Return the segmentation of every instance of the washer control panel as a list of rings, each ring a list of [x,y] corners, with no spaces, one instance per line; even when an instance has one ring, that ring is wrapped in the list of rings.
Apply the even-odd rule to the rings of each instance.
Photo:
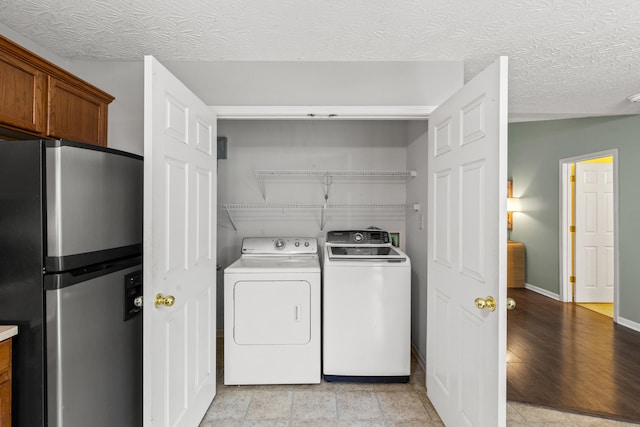
[[[389,233],[387,231],[379,230],[351,230],[347,231],[331,231],[327,232],[326,242],[334,244],[352,244],[375,245],[386,245],[390,243]]]
[[[317,254],[317,239],[306,237],[258,237],[256,238],[244,238],[242,245],[242,254],[269,255],[274,255]]]

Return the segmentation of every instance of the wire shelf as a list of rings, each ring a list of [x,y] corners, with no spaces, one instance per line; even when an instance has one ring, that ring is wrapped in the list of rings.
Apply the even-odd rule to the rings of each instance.
[[[335,210],[344,209],[354,210],[359,209],[365,209],[370,210],[374,209],[381,210],[412,210],[416,212],[420,211],[420,204],[371,204],[367,203],[353,204],[307,204],[269,203],[239,203],[235,204],[225,204],[220,207],[225,211],[234,230],[237,231],[237,226],[231,212],[237,210],[313,210],[318,209],[321,213],[321,222],[320,226],[321,232],[324,228],[325,222],[325,211],[335,209]]]
[[[404,183],[418,175],[416,171],[372,170],[256,170],[255,174],[259,181],[260,185],[260,189],[265,202],[267,198],[266,186],[265,181],[269,179],[274,179],[278,178],[283,179],[299,178],[308,179],[321,178],[324,190],[325,200],[328,200],[330,188],[333,183],[334,179],[353,178],[378,179],[389,180]]]
[[[292,209],[370,209],[412,209],[417,211],[420,210],[420,204],[371,204],[367,203],[355,204],[298,204],[276,203],[234,203],[221,205],[223,210],[247,210]]]
[[[265,178],[272,177],[323,177],[327,176],[336,177],[357,177],[380,178],[386,178],[409,179],[417,176],[417,171],[395,171],[391,170],[387,171],[377,170],[256,170],[255,172],[256,176]]]

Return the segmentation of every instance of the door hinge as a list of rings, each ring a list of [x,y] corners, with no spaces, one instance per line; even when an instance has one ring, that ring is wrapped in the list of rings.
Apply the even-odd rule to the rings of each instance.
[[[573,233],[577,232],[576,231],[576,226],[573,225],[569,227],[569,231]]]
[[[569,278],[569,282],[572,283],[576,283],[576,277],[574,276],[570,276]]]
[[[576,177],[575,175],[571,175],[570,177],[570,181],[572,182],[576,182]]]

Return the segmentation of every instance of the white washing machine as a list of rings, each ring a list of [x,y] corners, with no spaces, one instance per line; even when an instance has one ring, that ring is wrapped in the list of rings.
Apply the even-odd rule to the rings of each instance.
[[[325,381],[408,382],[410,374],[411,328],[411,267],[409,257],[390,243],[389,233],[381,230],[357,230],[353,231],[331,231],[327,233],[323,264],[323,370]]]
[[[242,256],[224,270],[224,381],[225,385],[272,384],[306,384],[319,383],[321,379],[321,304],[321,276],[316,238],[244,238],[242,245]]]

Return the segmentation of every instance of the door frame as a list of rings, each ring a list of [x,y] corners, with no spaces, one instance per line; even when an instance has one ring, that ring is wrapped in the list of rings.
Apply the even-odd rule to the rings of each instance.
[[[560,187],[559,240],[561,258],[560,267],[560,302],[573,302],[572,295],[572,287],[569,278],[571,274],[571,263],[572,257],[571,234],[568,228],[571,224],[571,195],[570,186],[571,164],[587,160],[604,157],[613,157],[613,204],[614,226],[614,310],[613,321],[618,323],[619,278],[619,157],[618,148],[596,152],[560,159],[559,164]]]
[[[218,105],[209,107],[216,113],[218,120],[293,120],[297,119],[304,120],[403,120],[426,120],[438,106],[317,106],[230,106]]]

